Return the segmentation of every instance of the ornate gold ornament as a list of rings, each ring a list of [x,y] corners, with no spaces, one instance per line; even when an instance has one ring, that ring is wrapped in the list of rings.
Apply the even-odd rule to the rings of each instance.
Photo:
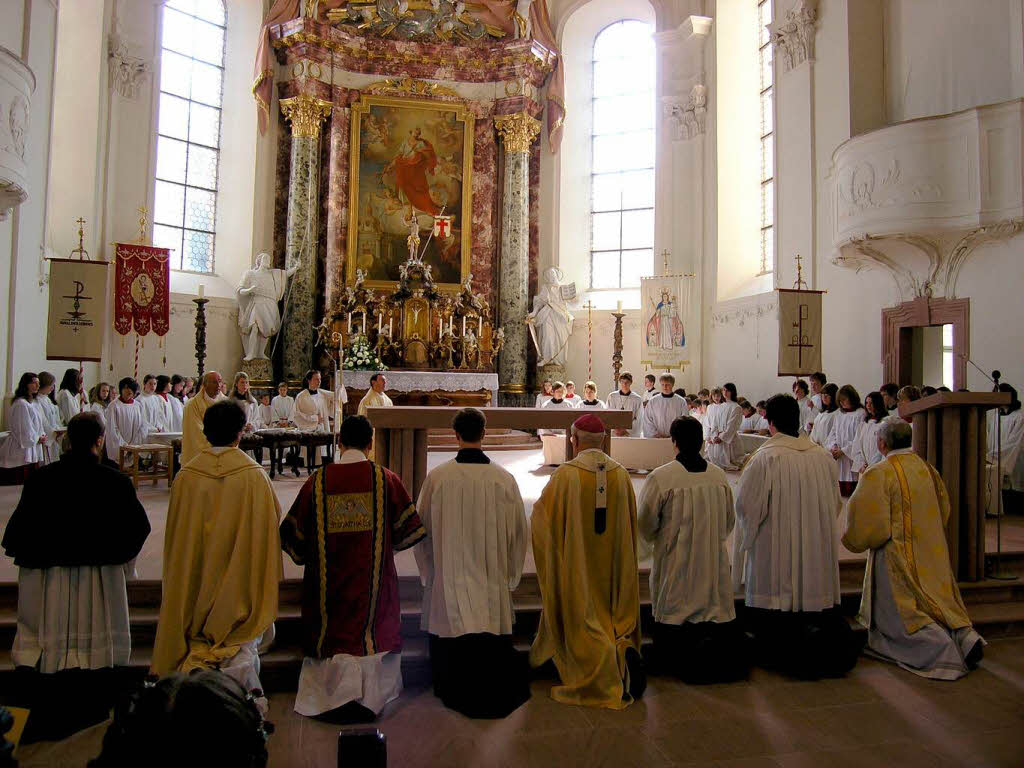
[[[541,127],[540,121],[532,117],[526,111],[512,114],[499,116],[494,119],[495,125],[501,137],[507,152],[520,152],[525,153],[529,152],[530,146],[539,134]]]
[[[367,93],[380,94],[389,94],[432,97],[441,96],[458,99],[462,98],[455,90],[441,85],[408,77],[390,78],[372,84],[362,90]]]
[[[297,96],[280,100],[280,106],[283,114],[291,124],[293,137],[318,137],[322,120],[331,114],[332,106],[329,102],[316,98],[308,94],[301,94]]]

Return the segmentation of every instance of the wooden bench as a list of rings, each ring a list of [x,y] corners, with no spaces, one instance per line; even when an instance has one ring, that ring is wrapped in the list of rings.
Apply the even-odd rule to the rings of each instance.
[[[174,450],[172,446],[167,444],[143,444],[139,445],[121,445],[119,453],[119,467],[130,476],[136,489],[139,485],[139,480],[152,480],[154,485],[161,479],[166,479],[169,489],[172,483],[174,472]],[[152,467],[148,470],[140,469],[140,460],[145,454],[153,457]],[[160,469],[157,457],[164,457],[165,467]]]

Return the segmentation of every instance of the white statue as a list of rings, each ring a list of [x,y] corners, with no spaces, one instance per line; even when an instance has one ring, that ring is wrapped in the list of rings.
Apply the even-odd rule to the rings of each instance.
[[[542,366],[552,363],[564,365],[567,357],[567,343],[572,327],[573,318],[563,297],[559,280],[562,271],[555,267],[545,270],[539,292],[534,298],[532,311],[527,318],[538,353],[538,365]]]
[[[270,268],[270,254],[263,252],[257,256],[256,267],[246,271],[236,292],[239,309],[238,319],[245,360],[267,359],[266,348],[268,340],[281,330],[281,318],[278,303],[283,298],[288,278],[298,270],[298,262],[287,270]]]

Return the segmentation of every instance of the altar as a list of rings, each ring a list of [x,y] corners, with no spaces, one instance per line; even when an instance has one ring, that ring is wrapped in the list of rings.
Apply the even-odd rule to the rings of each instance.
[[[496,373],[482,372],[388,370],[383,372],[387,380],[386,392],[397,405],[417,404],[411,401],[434,398],[438,400],[437,404],[490,406],[497,403],[498,377]],[[359,401],[370,387],[370,378],[375,372],[346,370],[344,374],[344,384],[353,413]],[[451,400],[443,404],[442,400]]]

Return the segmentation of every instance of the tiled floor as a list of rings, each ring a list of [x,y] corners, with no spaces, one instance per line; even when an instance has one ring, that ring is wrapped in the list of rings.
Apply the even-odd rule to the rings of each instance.
[[[503,721],[473,721],[445,709],[428,690],[408,690],[385,710],[377,725],[387,738],[389,766],[407,768],[426,766],[528,768],[544,766],[599,768],[689,766],[826,768],[979,766],[1024,766],[1024,638],[990,643],[981,669],[955,683],[927,681],[890,665],[864,658],[846,679],[798,683],[758,669],[748,683],[694,688],[669,679],[653,678],[643,699],[623,711],[594,710],[557,704],[547,696],[551,681],[535,681],[532,699]],[[272,696],[270,718],[277,728],[269,743],[272,767],[336,766],[338,728],[294,714],[290,693]],[[25,747],[18,756],[21,766],[82,766],[99,751],[104,725],[60,743]]]

